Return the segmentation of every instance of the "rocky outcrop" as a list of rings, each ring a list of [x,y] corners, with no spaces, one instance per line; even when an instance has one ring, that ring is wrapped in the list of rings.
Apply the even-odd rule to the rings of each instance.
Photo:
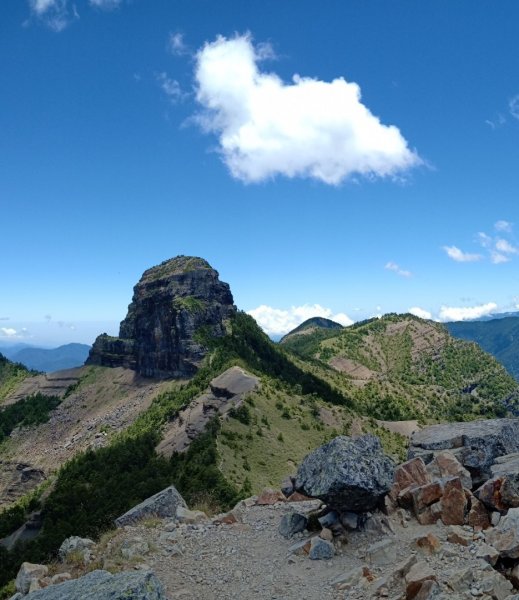
[[[51,585],[43,589],[29,593],[25,598],[29,600],[87,600],[121,600],[125,599],[140,600],[165,600],[166,596],[161,583],[152,572],[123,572],[113,575],[106,571],[96,570],[80,578],[62,583],[58,585]]]
[[[371,435],[366,435],[356,438],[340,436],[306,456],[298,470],[296,480],[296,490],[308,496],[318,498],[337,511],[365,512],[375,508],[392,487],[394,472],[394,462],[383,453],[379,438]]]
[[[478,485],[492,476],[491,468],[498,457],[519,452],[519,419],[494,419],[490,420],[433,425],[413,434],[410,444],[409,453],[409,459],[420,455],[426,463],[430,462],[439,451],[449,450],[470,473],[472,477],[474,485]]]
[[[121,366],[135,370],[143,376],[156,378],[189,377],[195,373],[206,351],[198,334],[203,332],[212,337],[222,336],[225,332],[225,321],[236,311],[228,284],[221,282],[217,272],[202,258],[179,256],[145,271],[137,285],[125,320],[121,323],[119,337],[113,337],[103,334],[96,339],[86,364],[114,367]]]
[[[233,366],[212,380],[209,385],[209,390],[192,401],[176,415],[174,419],[168,423],[163,433],[163,437],[157,448],[157,452],[168,458],[175,452],[183,452],[188,449],[192,441],[205,431],[208,422],[217,415],[226,416],[232,409],[241,405],[246,395],[261,385],[258,378],[248,373],[240,367]]]
[[[145,518],[151,517],[168,518],[175,518],[178,507],[187,508],[185,501],[173,485],[172,485],[140,503],[115,520],[115,524],[118,528],[127,525],[131,525]]]

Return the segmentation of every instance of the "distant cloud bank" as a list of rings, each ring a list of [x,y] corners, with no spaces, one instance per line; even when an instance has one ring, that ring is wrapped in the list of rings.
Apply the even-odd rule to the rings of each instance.
[[[325,317],[346,326],[352,324],[353,320],[343,313],[338,313],[334,314],[332,310],[317,304],[310,305],[306,304],[301,306],[292,306],[289,310],[277,309],[266,305],[262,305],[248,312],[268,335],[284,335],[308,319],[314,317]]]
[[[341,77],[330,82],[294,75],[290,84],[285,83],[274,73],[260,71],[259,66],[260,61],[273,56],[272,48],[267,45],[254,46],[249,34],[229,39],[221,36],[201,48],[196,55],[196,70],[197,100],[204,109],[197,119],[204,130],[218,135],[221,155],[233,177],[246,182],[258,182],[279,175],[290,177],[310,177],[335,186],[353,175],[372,177],[396,176],[423,162],[410,147],[396,126],[383,124],[361,101],[360,86]]]

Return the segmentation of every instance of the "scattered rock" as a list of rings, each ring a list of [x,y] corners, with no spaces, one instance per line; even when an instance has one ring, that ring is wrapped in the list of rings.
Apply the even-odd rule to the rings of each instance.
[[[26,600],[126,600],[130,598],[134,600],[167,600],[161,583],[152,572],[123,572],[113,575],[106,571],[96,570],[82,577],[30,593]]]
[[[330,507],[340,512],[347,511],[367,511],[375,508],[391,488],[393,483],[394,467],[393,461],[383,453],[379,439],[369,434],[356,438],[339,436],[306,456],[298,470],[296,481],[296,489],[303,494],[321,499]]]
[[[406,599],[411,600],[415,598],[422,587],[425,581],[431,580],[436,581],[436,576],[433,570],[424,562],[416,562],[410,569],[405,577],[406,589]]]
[[[76,560],[80,560],[85,566],[91,561],[92,549],[96,542],[88,538],[83,538],[76,536],[71,536],[63,541],[58,551],[58,555],[61,562],[70,561],[73,555]]]
[[[313,537],[310,544],[309,557],[312,560],[327,560],[333,558],[335,551],[334,547],[332,543],[321,538],[317,536],[318,537]]]
[[[115,520],[115,526],[120,527],[133,524],[145,518],[150,517],[168,518],[176,517],[178,507],[188,508],[185,501],[173,485],[167,488],[147,499],[131,509],[126,513]]]
[[[32,581],[44,577],[48,574],[48,567],[43,565],[24,562],[21,566],[15,580],[15,589],[22,594],[28,594]]]
[[[396,545],[393,539],[386,538],[369,546],[366,553],[366,557],[370,563],[376,566],[382,566],[391,564],[395,562],[396,554]]]
[[[308,521],[307,517],[304,515],[296,512],[293,512],[283,515],[278,530],[280,534],[284,537],[288,539],[292,537],[297,533],[304,531],[306,528]]]
[[[270,488],[265,488],[261,493],[256,500],[256,504],[260,506],[265,505],[272,505],[278,502],[286,502],[286,497],[281,491]]]
[[[515,559],[519,558],[519,508],[511,508],[505,516],[501,518],[496,527],[487,531],[486,536],[487,543],[491,545],[499,552],[500,556]]]

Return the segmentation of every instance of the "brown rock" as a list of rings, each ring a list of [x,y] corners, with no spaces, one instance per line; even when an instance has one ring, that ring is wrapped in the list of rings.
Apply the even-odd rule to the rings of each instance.
[[[302,494],[298,492],[294,492],[288,497],[287,501],[290,502],[300,502],[312,500],[313,499],[309,497]]]
[[[488,512],[483,503],[478,500],[472,495],[471,502],[471,507],[467,519],[467,523],[476,529],[480,528],[484,530],[490,527],[490,517]]]
[[[427,472],[432,480],[449,477],[459,477],[464,488],[471,489],[472,487],[472,479],[469,472],[457,459],[451,452],[445,451],[438,453],[431,462],[426,466]]]
[[[424,461],[420,458],[414,458],[400,465],[395,469],[394,484],[389,494],[390,498],[395,502],[397,501],[399,493],[406,488],[417,486],[421,486],[431,482],[431,480],[426,470]]]
[[[265,488],[258,497],[256,501],[256,505],[272,505],[278,502],[286,502],[287,499],[281,491],[269,488]]]
[[[426,536],[422,536],[415,539],[414,543],[419,550],[426,554],[430,555],[439,552],[441,548],[441,543],[439,539],[432,533],[428,533]]]
[[[461,481],[458,477],[454,477],[445,481],[444,486],[443,494],[440,501],[441,509],[441,519],[445,525],[463,525],[465,521],[465,514],[467,502]]]
[[[437,597],[440,589],[436,581],[432,580],[426,580],[422,585],[418,593],[414,598],[414,600],[432,600]]]
[[[473,536],[469,533],[465,531],[462,527],[454,525],[449,528],[449,532],[447,536],[447,541],[454,544],[458,544],[464,546],[468,546],[473,540]]]
[[[406,600],[413,600],[420,591],[424,583],[429,580],[436,581],[436,576],[430,567],[424,561],[416,563],[412,566],[405,578],[406,588]]]
[[[436,502],[441,498],[443,491],[441,483],[437,481],[420,486],[410,490],[412,498],[414,511],[416,515],[417,515]]]
[[[425,525],[435,524],[441,517],[442,511],[440,502],[437,502],[426,508],[426,509],[420,513],[415,516],[420,524]]]
[[[487,481],[475,491],[475,496],[486,506],[492,510],[496,510],[500,512],[505,512],[508,507],[503,504],[501,496],[501,488],[503,484],[503,477],[497,476]]]

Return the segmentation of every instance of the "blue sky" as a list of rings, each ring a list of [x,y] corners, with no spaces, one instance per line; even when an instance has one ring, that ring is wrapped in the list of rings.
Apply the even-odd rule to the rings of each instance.
[[[261,3],[244,0],[3,0],[0,10],[0,282],[0,344],[17,341],[50,345],[72,341],[91,342],[99,331],[115,332],[131,298],[132,287],[146,268],[178,254],[203,255],[231,285],[237,306],[253,313],[270,333],[281,333],[315,312],[347,322],[387,312],[410,310],[442,321],[516,309],[519,299],[518,271],[519,5],[513,0],[494,3],[479,1],[265,0]]]

